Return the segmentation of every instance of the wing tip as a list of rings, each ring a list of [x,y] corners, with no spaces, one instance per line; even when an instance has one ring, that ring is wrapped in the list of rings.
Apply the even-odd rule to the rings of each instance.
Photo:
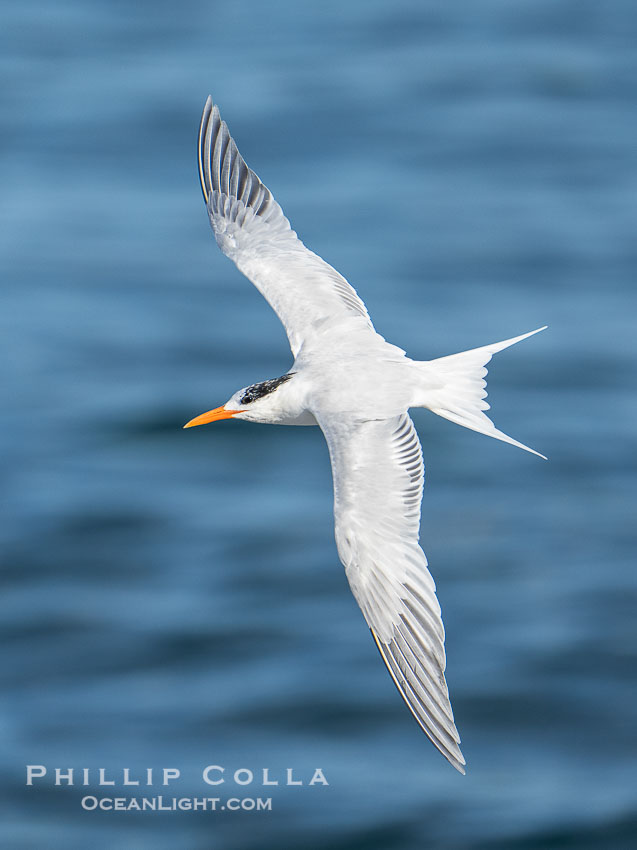
[[[418,715],[393,672],[387,660],[380,641],[373,628],[369,627],[374,641],[393,681],[410,712],[420,727],[425,733],[433,745],[460,774],[466,775],[466,762],[462,753],[459,747],[460,738],[454,725],[457,739],[453,746],[442,741],[438,741],[427,728],[426,726]]]
[[[214,106],[211,95],[208,95],[204,107],[201,118],[198,136],[198,163],[200,183],[205,203],[208,203],[211,191],[209,176],[209,168],[206,167],[206,155],[205,151],[211,114],[214,112]]]

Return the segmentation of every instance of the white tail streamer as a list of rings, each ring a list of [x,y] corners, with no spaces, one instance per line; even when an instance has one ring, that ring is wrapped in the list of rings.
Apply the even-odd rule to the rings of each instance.
[[[489,409],[489,404],[484,400],[487,395],[485,377],[487,373],[486,365],[494,354],[545,329],[546,325],[528,333],[503,341],[429,361],[417,363],[426,376],[424,388],[424,400],[417,401],[415,406],[425,407],[442,417],[468,428],[511,444],[546,459],[544,455],[515,440],[496,428],[494,424],[484,411]]]

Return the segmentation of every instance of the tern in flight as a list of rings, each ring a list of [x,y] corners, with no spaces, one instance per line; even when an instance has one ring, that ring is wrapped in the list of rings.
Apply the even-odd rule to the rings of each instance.
[[[376,332],[365,306],[351,285],[332,267],[302,243],[269,190],[245,162],[210,96],[204,108],[199,135],[199,173],[210,222],[218,245],[269,302],[286,330],[295,362],[285,374],[236,391],[226,403],[189,421],[186,428],[232,417],[259,423],[320,426],[328,444],[333,476],[336,545],[352,591],[396,687],[424,732],[455,768],[464,774],[464,764],[445,679],[444,630],[434,582],[418,540],[424,472],[421,444],[407,410],[422,406],[453,422],[538,454],[500,431],[486,415],[485,366],[494,354],[545,328],[493,344],[429,361],[415,361]]]

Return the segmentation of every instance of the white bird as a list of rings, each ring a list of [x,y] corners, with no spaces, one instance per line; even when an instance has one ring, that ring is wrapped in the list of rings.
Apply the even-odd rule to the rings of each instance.
[[[495,428],[486,414],[485,366],[493,354],[545,328],[487,346],[428,361],[415,361],[376,332],[364,304],[347,280],[301,242],[269,190],[245,162],[210,96],[204,108],[199,135],[199,175],[210,221],[218,245],[268,301],[284,325],[295,361],[284,375],[237,391],[226,403],[189,421],[185,428],[231,417],[255,422],[294,425],[319,425],[329,448],[333,476],[336,545],[351,588],[395,685],[425,734],[459,772],[466,772],[445,680],[444,630],[434,582],[418,540],[424,473],[421,444],[407,409],[422,406],[451,421],[538,454]]]

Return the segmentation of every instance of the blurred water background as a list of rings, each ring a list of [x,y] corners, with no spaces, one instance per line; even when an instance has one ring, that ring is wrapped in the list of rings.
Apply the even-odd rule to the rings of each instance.
[[[496,850],[634,848],[637,834],[635,700],[636,233],[637,195],[637,9],[629,2],[351,0],[123,3],[114,0],[2,3],[0,118],[2,330],[2,739],[3,848],[248,850],[342,848]],[[333,541],[331,476],[320,431],[229,423],[183,432],[185,420],[226,400],[238,387],[283,373],[292,361],[282,327],[259,295],[216,249],[201,199],[194,154],[199,117],[208,92],[218,101],[245,158],[270,187],[303,240],[344,274],[363,296],[379,331],[419,359],[439,356],[549,325],[551,330],[497,357],[490,367],[490,399],[498,427],[550,456],[548,463],[416,410],[427,468],[421,539],[438,584],[447,629],[448,678],[469,772],[464,779],[449,767],[418,730],[395,691],[347,587]],[[176,766],[183,774],[169,795],[273,797],[273,812],[88,813],[79,804],[87,788],[25,787],[25,764],[120,771]],[[321,766],[330,786],[207,788],[199,775],[208,763],[308,779]]]

